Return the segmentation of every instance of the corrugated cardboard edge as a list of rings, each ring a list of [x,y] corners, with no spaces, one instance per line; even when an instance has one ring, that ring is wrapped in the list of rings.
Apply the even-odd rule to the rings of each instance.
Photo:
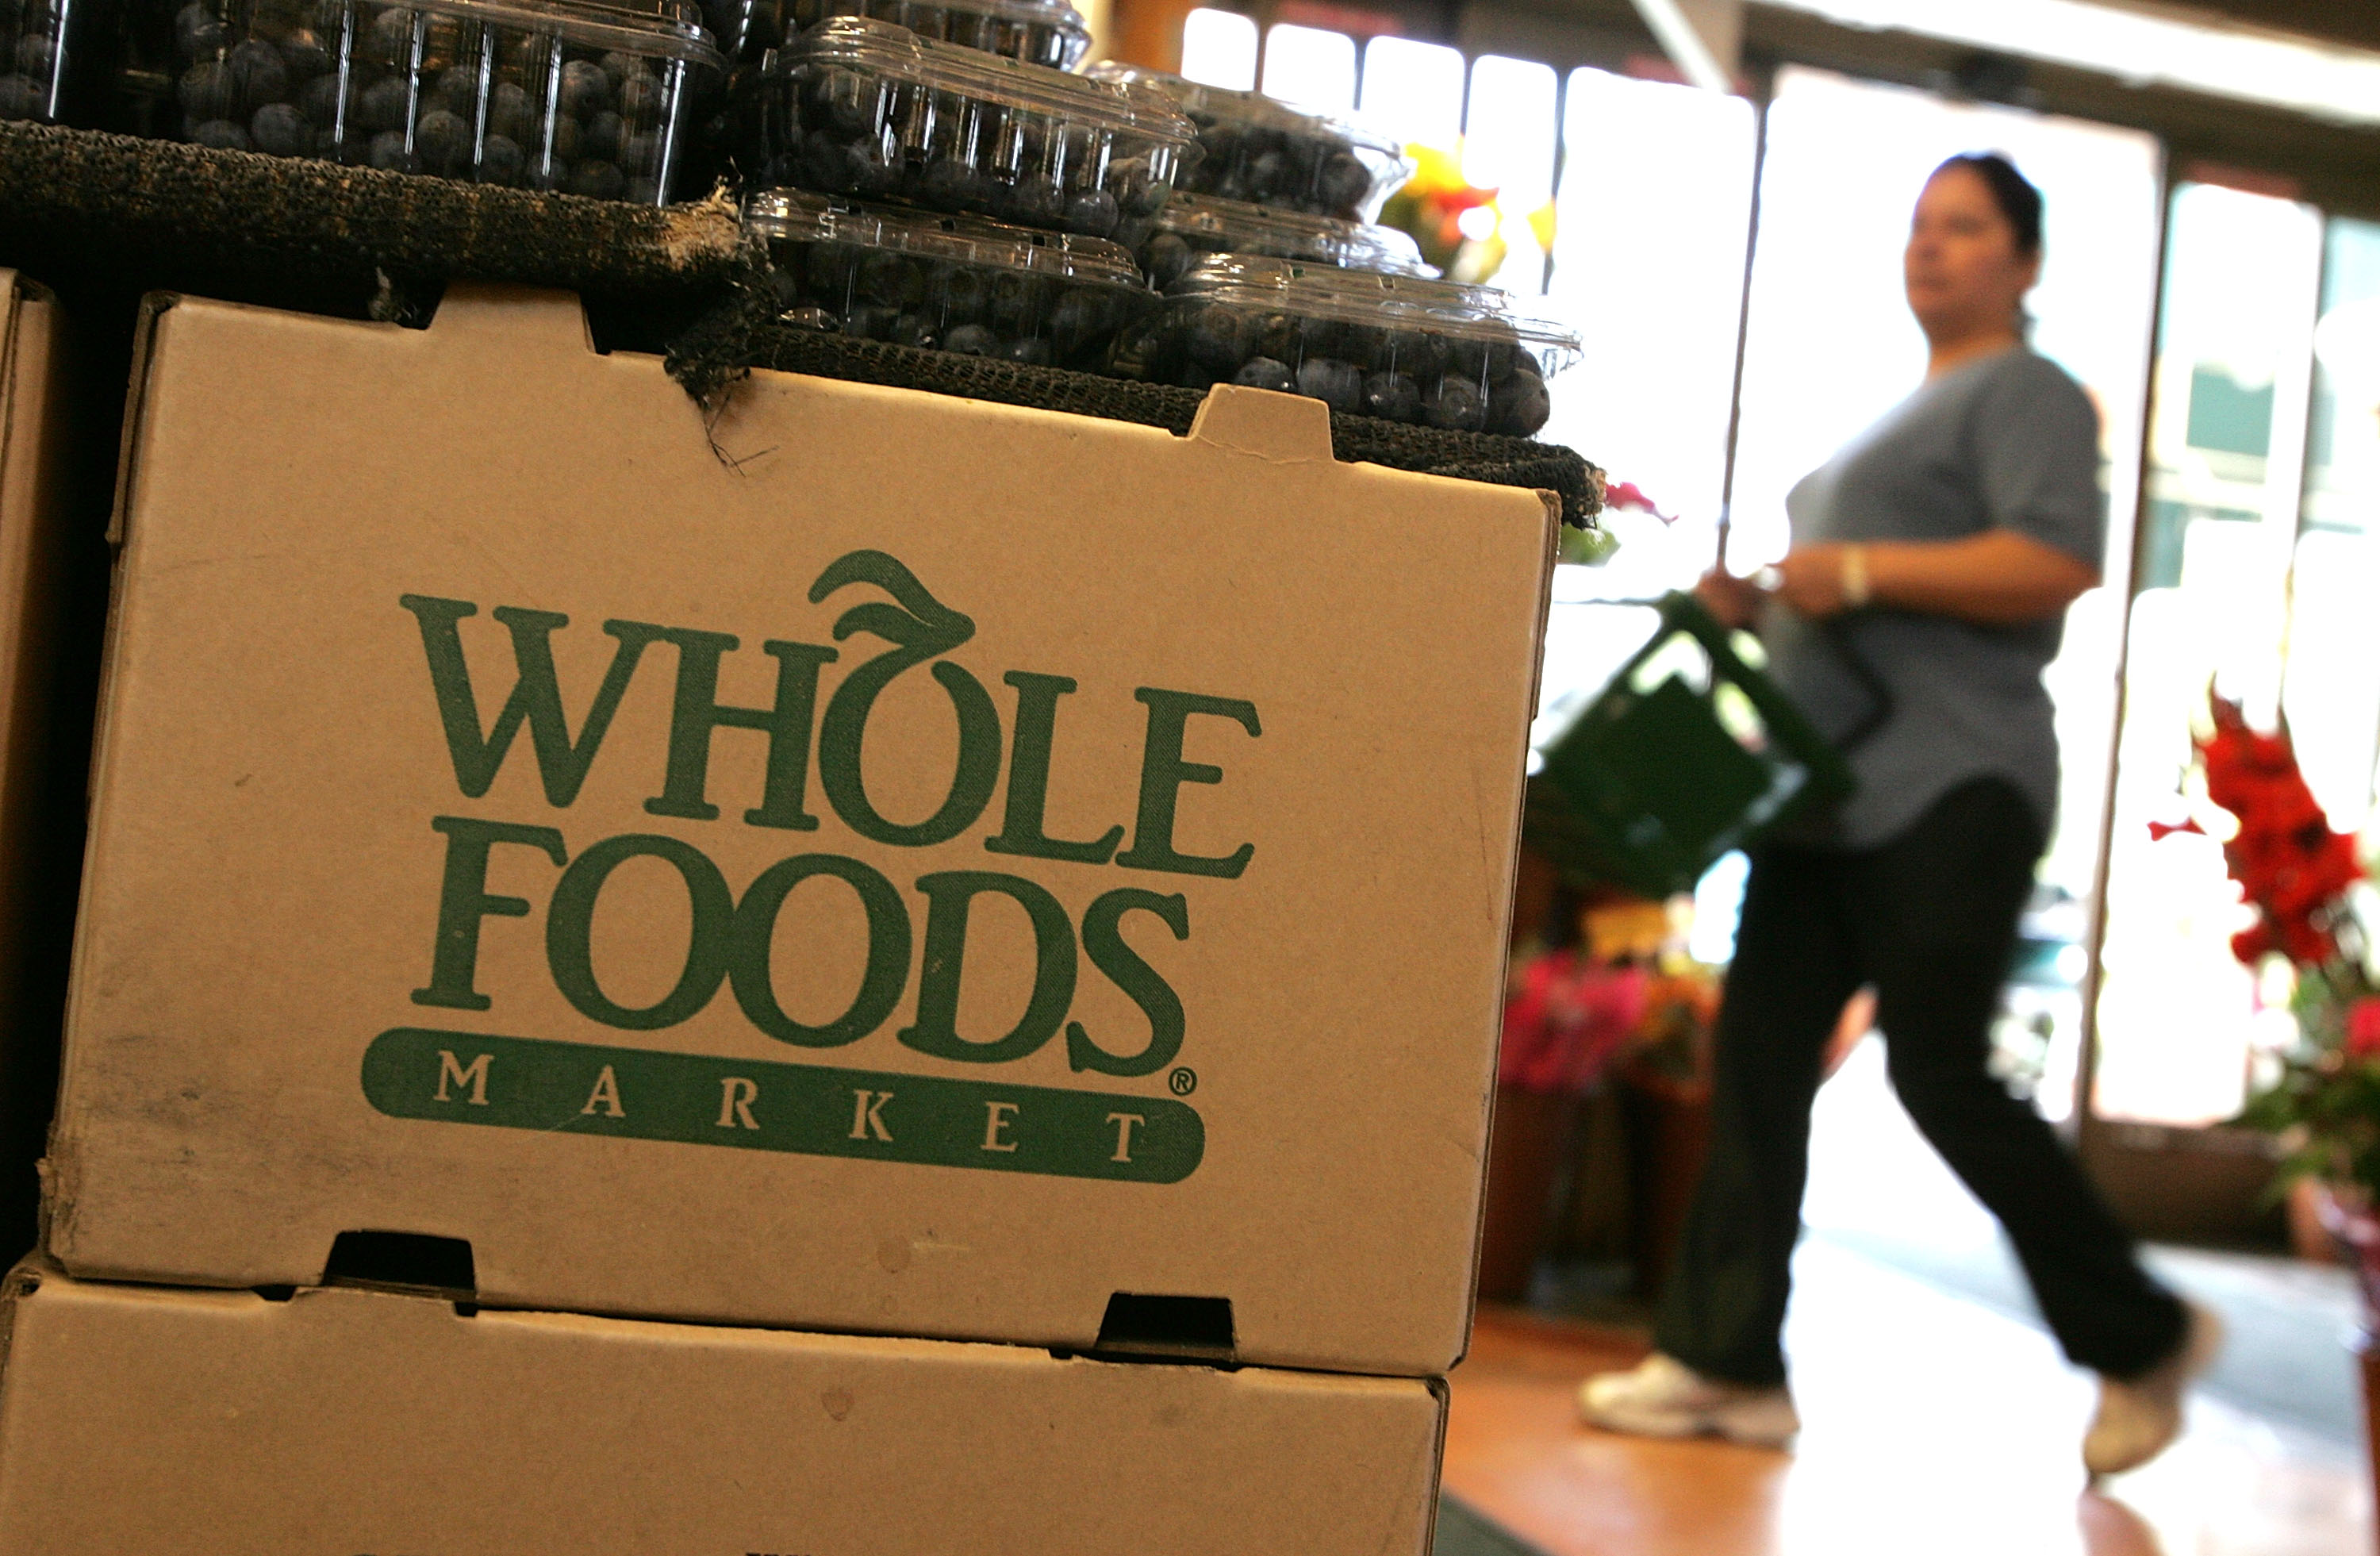
[[[85,821],[90,823],[105,785],[114,699],[112,696],[121,642],[125,574],[123,554],[129,534],[129,517],[135,499],[133,477],[147,414],[147,389],[157,334],[181,298],[171,293],[152,293],[143,297],[136,322],[123,427],[120,432],[114,495],[105,541],[115,553],[105,616],[91,752],[84,797]],[[38,1167],[41,1183],[38,1247],[43,1251],[70,1239],[79,1181],[79,1163],[70,1059],[62,1057],[60,1090],[44,1156]],[[87,858],[78,899],[72,956],[79,962],[93,888]],[[70,1013],[75,993],[71,978],[67,1000]]]
[[[1535,657],[1527,697],[1526,714],[1531,723],[1541,702],[1545,638],[1561,531],[1562,501],[1558,493],[1541,490],[1536,492],[1548,517],[1548,542],[1535,618],[1537,623]],[[1488,1163],[1492,1158],[1494,1119],[1497,1085],[1493,1069],[1483,1100],[1482,1157],[1480,1161],[1482,1186],[1475,1225],[1470,1265],[1475,1299],[1466,1309],[1457,1355],[1446,1365],[1449,1372],[1466,1356],[1475,1323],[1475,1287],[1484,1238],[1487,1200],[1485,1180]],[[1525,784],[1519,790],[1512,833],[1514,845],[1507,865],[1506,930],[1509,942],[1512,882],[1516,881],[1521,833],[1521,816],[1525,810]],[[1500,1056],[1502,1004],[1499,1003],[1495,1052]]]

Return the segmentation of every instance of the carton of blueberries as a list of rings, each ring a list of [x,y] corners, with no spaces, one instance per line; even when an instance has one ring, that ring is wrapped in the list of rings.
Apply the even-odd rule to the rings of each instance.
[[[1415,276],[1388,275],[1260,258],[1216,257],[1199,261],[1170,289],[1165,307],[1119,337],[1111,369],[1119,375],[1203,389],[1220,382],[1315,396],[1338,411],[1451,430],[1530,435],[1546,424],[1550,409],[1546,380],[1578,360],[1582,343],[1565,327],[1515,314],[1509,295],[1497,289]]]
[[[126,91],[151,97],[133,111],[151,134],[213,146],[644,203],[664,202],[683,163],[701,103],[721,91],[726,63],[699,25],[693,0],[648,0],[643,9],[568,0],[416,0],[401,6],[359,0],[189,0],[176,10],[158,6],[152,36],[127,38]],[[170,72],[140,69],[143,57],[170,62]]]
[[[60,67],[64,50],[68,0],[0,0],[0,119],[57,120],[62,78]]]
[[[1388,197],[1411,176],[1413,166],[1394,139],[1335,115],[1300,112],[1256,92],[1219,88],[1135,67],[1104,62],[1089,71],[1095,79],[1153,87],[1173,99],[1196,124],[1203,157],[1183,185],[1184,190],[1292,211],[1356,221],[1372,221]]]
[[[747,179],[756,187],[797,188],[982,215],[1030,226],[1108,238],[1127,216],[1148,217],[1162,208],[1196,150],[1195,129],[1164,95],[1142,86],[1098,81],[929,39],[874,19],[839,16],[821,22],[771,55],[737,108]]]
[[[1153,285],[1162,289],[1180,280],[1199,258],[1218,253],[1269,257],[1387,274],[1434,276],[1411,236],[1398,229],[1230,201],[1219,197],[1179,192],[1153,217],[1129,219],[1117,230],[1117,240],[1134,251]]]
[[[978,217],[870,207],[802,192],[778,191],[754,197],[746,207],[745,226],[767,248],[783,321],[872,339],[1027,363],[1094,371],[1103,369],[1117,333],[1152,312],[1160,300],[1145,285],[1129,252],[1102,239],[1016,227]]]

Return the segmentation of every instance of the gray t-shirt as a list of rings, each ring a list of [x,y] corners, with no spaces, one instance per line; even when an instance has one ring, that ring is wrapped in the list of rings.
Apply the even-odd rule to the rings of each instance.
[[[1791,840],[1866,849],[1898,836],[1951,787],[1978,775],[2005,776],[2032,802],[2046,830],[2055,816],[2058,771],[2052,704],[2040,677],[2061,644],[2064,616],[1999,627],[1878,606],[1839,616],[1832,633],[1772,600],[1758,624],[1774,675],[1827,735],[1840,741],[1874,719],[1878,700],[1842,657],[1847,646],[1890,691],[1891,714],[1849,751],[1858,792],[1830,815],[1792,829]],[[1792,542],[1948,541],[2004,528],[2101,566],[2106,524],[2095,410],[2078,383],[2047,359],[2022,347],[1967,363],[1926,383],[1788,494]]]

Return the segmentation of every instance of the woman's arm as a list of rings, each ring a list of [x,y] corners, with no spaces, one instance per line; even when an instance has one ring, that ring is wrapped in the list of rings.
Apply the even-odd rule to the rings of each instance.
[[[1798,548],[1777,565],[1777,595],[1807,617],[1826,617],[1852,607],[1846,584],[1854,587],[1863,564],[1867,586],[1866,602],[1949,616],[1981,625],[2016,625],[2055,616],[2100,580],[2099,570],[2068,553],[2006,529],[1995,529],[1968,538],[1945,541],[1822,542]]]

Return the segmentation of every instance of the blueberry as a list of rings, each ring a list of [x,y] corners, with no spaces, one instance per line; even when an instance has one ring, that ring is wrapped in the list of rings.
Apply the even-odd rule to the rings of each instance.
[[[871,140],[845,146],[843,151],[846,186],[851,191],[865,197],[881,198],[892,190],[900,176],[900,167],[885,161],[880,148]]]
[[[458,65],[446,69],[438,78],[434,94],[439,103],[452,113],[467,120],[476,116],[480,89],[479,72],[471,67]]]
[[[372,21],[366,48],[369,56],[389,65],[409,62],[413,54],[415,17],[413,12],[400,7],[382,11]]]
[[[1357,216],[1363,202],[1372,190],[1372,171],[1352,152],[1342,150],[1324,160],[1316,177],[1315,191],[1319,203],[1330,213],[1352,219]]]
[[[1296,378],[1298,393],[1324,401],[1332,410],[1351,414],[1361,408],[1365,383],[1361,371],[1350,363],[1324,357],[1310,357],[1298,367]]]
[[[813,293],[838,305],[846,301],[856,275],[858,256],[849,245],[836,242],[818,242],[810,245],[804,259],[805,280]]]
[[[650,73],[640,72],[624,77],[618,83],[615,95],[620,114],[634,123],[645,125],[658,122],[665,92],[662,83]]]
[[[254,149],[271,155],[285,156],[303,156],[313,152],[314,129],[298,109],[287,103],[276,103],[264,105],[257,110],[250,120],[249,131]]]
[[[619,200],[625,194],[626,178],[616,164],[605,160],[591,158],[578,163],[572,171],[567,185],[569,193],[602,200]]]
[[[340,99],[340,88],[336,76],[325,74],[308,80],[299,90],[297,99],[298,109],[316,127],[324,130],[330,129],[335,123]]]
[[[1111,164],[1108,183],[1117,193],[1123,207],[1135,215],[1154,216],[1171,201],[1175,182],[1171,176],[1159,176],[1152,169],[1152,156],[1144,155]]]
[[[1449,352],[1446,338],[1432,333],[1415,331],[1394,331],[1390,333],[1384,347],[1383,362],[1421,382],[1429,382],[1440,376],[1449,365]]]
[[[945,322],[954,324],[979,322],[988,316],[990,306],[990,286],[984,272],[969,266],[951,266],[934,278],[930,295]]]
[[[512,187],[521,181],[526,159],[521,146],[511,138],[492,133],[486,137],[481,148],[478,176],[480,182]]]
[[[1046,366],[1050,363],[1052,356],[1050,345],[1047,340],[1036,335],[1023,335],[1009,343],[1004,353],[1011,360],[1028,365]]]
[[[1366,413],[1375,417],[1403,422],[1418,422],[1421,419],[1421,393],[1414,380],[1401,373],[1384,371],[1372,373],[1365,380],[1362,407]]]
[[[224,22],[202,0],[193,0],[176,13],[174,19],[174,40],[177,57],[187,62],[214,59],[228,43],[228,30]]]
[[[1290,393],[1298,393],[1298,377],[1282,362],[1273,359],[1260,356],[1251,359],[1240,367],[1231,381],[1242,386]]]
[[[1029,176],[1006,188],[1002,202],[1002,216],[1022,225],[1052,228],[1061,225],[1064,217],[1066,201],[1062,191],[1053,181]]]
[[[875,80],[846,69],[830,69],[812,77],[806,85],[805,99],[809,111],[808,123],[847,137],[855,137],[875,127],[878,94]]]
[[[1259,202],[1278,201],[1287,190],[1289,169],[1286,159],[1278,152],[1266,152],[1253,160],[1248,165],[1245,176],[1245,198]]]
[[[526,143],[529,138],[530,122],[528,98],[525,89],[515,83],[507,81],[497,83],[488,94],[486,127],[490,136],[502,136],[518,144]]]
[[[281,38],[276,45],[292,79],[309,80],[327,71],[331,65],[330,55],[316,33],[307,28],[296,28]]]
[[[889,337],[893,344],[920,348],[934,348],[940,344],[938,335],[925,317],[915,313],[904,313],[897,320]]]
[[[609,107],[612,95],[611,81],[601,67],[589,61],[574,60],[563,65],[559,81],[557,102],[559,111],[574,117],[584,118]]]
[[[49,95],[42,85],[21,74],[0,75],[0,119],[30,119],[45,116]]]
[[[178,101],[186,115],[197,121],[225,120],[234,110],[236,94],[224,67],[217,62],[201,62],[183,73],[176,89]]]
[[[632,178],[640,176],[650,181],[659,171],[660,141],[657,136],[650,134],[629,134],[623,137],[618,161],[624,171],[631,175]]]
[[[416,171],[416,162],[406,142],[403,131],[391,129],[375,133],[369,143],[367,156],[370,166],[384,171],[408,173]]]
[[[857,273],[856,290],[868,302],[914,310],[924,298],[924,274],[916,262],[895,250],[876,250],[861,261]]]
[[[663,203],[661,187],[657,180],[650,176],[633,176],[628,179],[625,191],[622,198],[631,202],[646,205],[656,205]]]
[[[1429,425],[1442,429],[1473,432],[1479,431],[1484,426],[1486,408],[1481,395],[1471,382],[1451,375],[1440,380],[1433,391],[1424,396],[1423,413]]]
[[[357,128],[367,133],[377,134],[402,131],[407,121],[409,107],[409,94],[406,79],[392,76],[376,81],[365,90],[357,100],[351,115]]]
[[[1494,385],[1489,397],[1488,423],[1494,431],[1522,437],[1533,434],[1543,427],[1550,416],[1550,400],[1547,386],[1541,378],[1526,372],[1518,372]]]
[[[582,131],[578,120],[565,116],[554,118],[551,125],[550,152],[552,161],[562,165],[577,161],[582,153]],[[557,170],[559,175],[566,176],[567,168],[564,165]]]
[[[1177,234],[1164,233],[1152,239],[1143,253],[1143,265],[1152,284],[1161,289],[1172,285],[1184,274],[1194,262],[1196,256],[1187,242]]]
[[[1202,308],[1192,322],[1186,346],[1192,361],[1215,374],[1232,373],[1250,354],[1249,346],[1255,321],[1229,305],[1217,303]]]
[[[52,38],[45,33],[36,31],[24,33],[18,41],[15,53],[16,71],[45,84],[53,76],[56,56],[56,46]]]
[[[197,144],[216,149],[245,151],[250,148],[246,131],[240,126],[226,119],[217,118],[198,123],[189,132],[189,139]]]
[[[623,116],[618,113],[606,108],[594,114],[586,121],[580,142],[582,155],[610,162],[618,162],[624,129]]]
[[[459,115],[443,108],[423,114],[416,128],[415,148],[429,172],[450,176],[468,167],[472,152],[470,128]]]
[[[1120,214],[1117,198],[1104,189],[1093,188],[1076,194],[1067,202],[1064,223],[1068,231],[1096,237],[1106,237],[1115,229]]]
[[[990,356],[1000,348],[998,339],[991,330],[982,325],[970,323],[953,328],[944,337],[943,349],[956,354],[975,356]]]
[[[956,157],[945,157],[928,162],[920,176],[919,196],[923,202],[939,210],[956,212],[970,209],[981,203],[984,194],[983,184],[973,168],[965,162]]]
[[[1071,359],[1081,356],[1103,330],[1107,316],[1100,298],[1087,287],[1075,286],[1061,297],[1050,315],[1048,332],[1051,346],[1057,357]]]

